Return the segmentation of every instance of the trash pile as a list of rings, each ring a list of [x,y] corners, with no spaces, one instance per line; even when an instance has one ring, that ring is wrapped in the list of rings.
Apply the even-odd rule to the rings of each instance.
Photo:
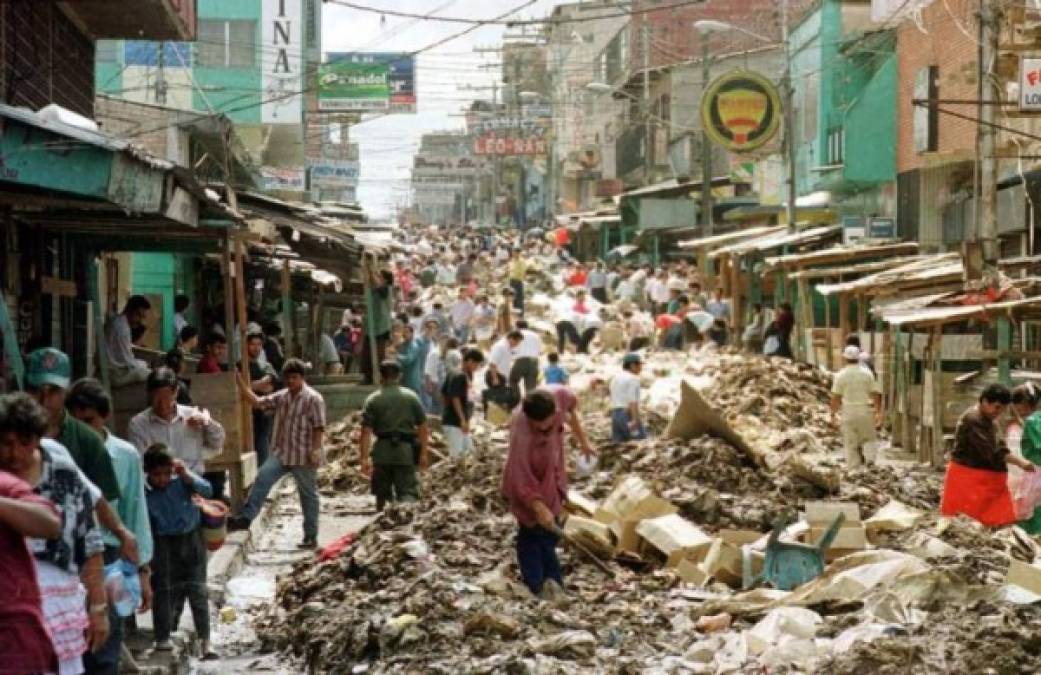
[[[1041,580],[1041,548],[1017,530],[989,531],[968,520],[936,517],[942,473],[918,465],[882,463],[840,473],[834,428],[828,423],[826,379],[811,368],[727,353],[696,399],[684,388],[679,414],[668,422],[669,431],[704,430],[646,442],[610,445],[603,407],[587,404],[584,422],[600,452],[598,466],[572,481],[561,556],[568,592],[562,599],[536,600],[520,582],[514,551],[515,524],[498,492],[508,433],[478,423],[476,453],[458,462],[438,462],[423,478],[424,500],[419,504],[390,506],[332,561],[301,563],[279,580],[276,603],[255,621],[264,647],[291,655],[315,672],[534,673],[815,672],[846,673],[1035,672],[1041,669],[1041,604]],[[325,487],[363,492],[368,488],[351,467],[355,418],[331,434],[344,449],[322,473]],[[684,381],[691,373],[681,366],[667,375]],[[606,574],[573,541],[607,564]],[[693,417],[676,424],[688,405],[695,405]]]

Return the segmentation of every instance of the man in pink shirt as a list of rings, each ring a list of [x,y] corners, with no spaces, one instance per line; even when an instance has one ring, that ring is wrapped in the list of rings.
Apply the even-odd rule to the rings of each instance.
[[[26,543],[26,537],[53,539],[60,535],[61,524],[54,504],[45,498],[34,494],[30,485],[11,473],[0,470],[0,571],[0,596],[4,599],[0,606],[0,672],[13,674],[53,672],[57,664],[54,650],[43,619],[35,564]],[[8,452],[7,448],[0,448],[0,453]]]
[[[556,587],[546,595],[557,592],[563,585],[561,571],[555,548],[557,540],[557,523],[567,491],[566,460],[563,441],[565,421],[579,442],[582,453],[587,456],[594,454],[580,423],[575,395],[564,385],[550,385],[529,392],[513,416],[510,429],[510,442],[502,484],[502,491],[509,501],[511,511],[519,525],[516,547],[522,578],[533,594],[540,595],[546,582]]]

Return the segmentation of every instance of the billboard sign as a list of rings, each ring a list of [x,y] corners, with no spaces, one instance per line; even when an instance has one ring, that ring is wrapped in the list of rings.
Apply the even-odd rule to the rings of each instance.
[[[472,176],[479,170],[484,168],[486,164],[484,159],[472,156],[454,156],[420,153],[415,156],[412,175],[417,176]]]
[[[376,111],[396,113],[416,113],[416,90],[415,55],[406,53],[354,52],[327,53],[326,62],[319,67],[319,109],[325,111]]]
[[[1020,97],[1019,110],[1027,112],[1041,112],[1041,58],[1033,57],[1022,57],[1020,63]]]
[[[320,158],[322,159],[308,159],[308,165],[312,187],[331,188],[341,188],[358,184],[360,165],[358,161]]]
[[[262,0],[262,18],[260,51],[262,68],[261,95],[261,122],[265,124],[302,124],[303,62],[302,52],[303,44],[301,31],[303,13],[302,0]]]
[[[306,171],[301,167],[275,167],[265,166],[260,168],[263,190],[302,191],[306,190]]]
[[[476,155],[487,156],[525,156],[546,155],[548,151],[548,145],[546,139],[541,137],[521,137],[499,136],[492,133],[476,138],[474,151]]]
[[[701,120],[707,136],[715,143],[732,152],[750,152],[761,147],[771,140],[778,130],[782,111],[779,93],[773,82],[758,73],[745,70],[735,70],[721,76],[711,83],[702,98]]]

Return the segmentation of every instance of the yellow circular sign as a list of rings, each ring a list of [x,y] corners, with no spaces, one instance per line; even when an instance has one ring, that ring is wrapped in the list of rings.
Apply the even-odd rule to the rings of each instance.
[[[701,105],[701,118],[703,127],[711,140],[733,152],[750,152],[761,147],[774,137],[779,126],[781,114],[781,101],[776,87],[769,79],[758,73],[745,70],[736,70],[721,76],[712,82],[704,93]]]

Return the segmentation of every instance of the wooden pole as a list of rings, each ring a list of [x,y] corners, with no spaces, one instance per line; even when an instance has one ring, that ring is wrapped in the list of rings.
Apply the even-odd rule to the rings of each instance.
[[[938,326],[933,329],[933,338],[932,343],[934,347],[932,385],[933,423],[933,438],[932,451],[930,460],[933,466],[942,466],[944,457],[944,427],[943,414],[944,408],[942,374],[942,327]]]
[[[292,282],[289,259],[283,261],[283,265],[281,271],[281,294],[283,335],[286,357],[298,356],[293,348],[295,336],[294,316],[295,314],[291,297],[291,286]]]
[[[243,377],[250,381],[249,356],[246,348],[247,318],[245,292],[244,246],[242,238],[234,238],[235,258],[234,262],[235,276],[234,290],[235,296],[235,307],[241,348],[238,361]],[[242,404],[243,446],[252,450],[254,444],[252,422],[252,407],[243,397]]]
[[[371,284],[371,276],[374,272],[374,260],[370,257],[365,257],[363,261],[363,274],[364,296],[366,308],[366,336],[370,349],[370,360],[372,365],[373,383],[377,385],[381,384],[379,369],[379,357],[377,349],[377,339],[374,333],[375,317],[373,309],[373,292]]]

